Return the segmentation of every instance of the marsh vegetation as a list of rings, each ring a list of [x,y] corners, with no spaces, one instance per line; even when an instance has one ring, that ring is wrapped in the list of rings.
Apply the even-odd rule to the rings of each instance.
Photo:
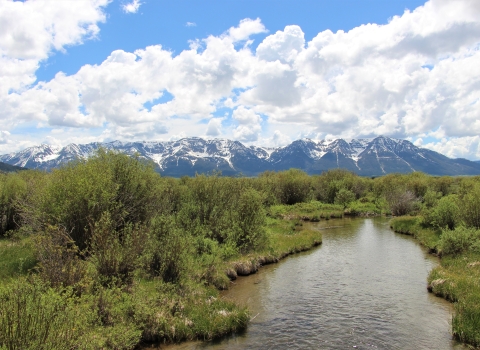
[[[246,328],[250,317],[247,309],[219,297],[218,290],[227,288],[235,276],[253,273],[262,265],[274,262],[290,254],[309,249],[321,243],[321,233],[304,225],[304,221],[318,221],[348,215],[410,214],[415,216],[392,223],[397,230],[415,233],[423,243],[444,256],[442,267],[432,272],[432,290],[458,303],[454,332],[458,338],[475,345],[480,344],[478,335],[466,335],[469,329],[480,329],[467,323],[467,319],[480,320],[478,307],[471,307],[476,300],[453,291],[451,285],[464,285],[454,280],[464,270],[477,273],[480,268],[478,223],[480,178],[437,178],[418,173],[406,175],[389,175],[375,179],[363,178],[344,170],[332,170],[317,176],[309,176],[296,169],[277,173],[267,172],[256,178],[224,177],[217,173],[177,179],[160,177],[151,165],[140,159],[102,150],[87,160],[78,160],[50,173],[31,171],[0,175],[0,349],[132,349],[140,343],[176,342],[192,339],[211,339]],[[469,291],[479,291],[478,276],[467,286]],[[458,255],[466,265],[453,263]]]

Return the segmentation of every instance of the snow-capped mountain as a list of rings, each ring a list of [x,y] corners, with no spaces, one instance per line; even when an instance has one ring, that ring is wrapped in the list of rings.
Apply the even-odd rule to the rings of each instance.
[[[452,159],[430,150],[419,148],[408,141],[379,136],[373,139],[355,139],[348,141],[342,139],[317,141],[309,139],[296,140],[286,147],[276,148],[269,148],[254,146],[248,147],[237,141],[222,139],[206,140],[199,138],[185,138],[177,141],[157,142],[124,142],[116,141],[105,143],[92,143],[84,145],[71,144],[62,148],[43,145],[29,148],[17,153],[13,153],[0,156],[0,161],[8,164],[35,169],[50,170],[75,159],[88,157],[101,147],[132,155],[138,155],[155,163],[160,173],[169,176],[191,175],[218,170],[226,175],[243,174],[251,177],[267,170],[285,170],[291,168],[299,168],[310,174],[317,174],[332,168],[344,168],[366,176],[375,176],[394,172],[405,173],[416,171],[437,175],[467,175],[480,174],[480,164],[464,159]]]

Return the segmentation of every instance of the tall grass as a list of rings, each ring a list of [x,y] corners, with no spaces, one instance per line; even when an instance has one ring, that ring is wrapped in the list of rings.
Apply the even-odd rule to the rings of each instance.
[[[13,240],[4,238],[0,240],[0,282],[16,277],[27,274],[29,270],[35,267],[36,263],[34,248],[30,239]]]

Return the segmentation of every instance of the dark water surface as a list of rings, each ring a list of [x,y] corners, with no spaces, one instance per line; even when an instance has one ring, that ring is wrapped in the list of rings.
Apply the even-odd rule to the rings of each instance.
[[[344,218],[309,225],[323,231],[323,245],[309,252],[290,257],[282,262],[262,268],[257,274],[237,279],[234,286],[222,295],[248,306],[254,318],[245,333],[214,342],[192,342],[166,348],[170,349],[390,349],[465,349],[450,338],[450,325],[453,309],[451,304],[428,293],[426,287],[427,274],[439,261],[425,252],[412,238],[391,232],[386,218],[364,219],[354,219]]]

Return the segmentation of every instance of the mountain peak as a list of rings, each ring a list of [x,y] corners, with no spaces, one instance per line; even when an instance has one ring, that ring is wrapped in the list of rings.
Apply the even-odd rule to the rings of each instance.
[[[372,139],[352,139],[314,140],[306,138],[294,141],[289,146],[273,148],[253,146],[246,147],[241,142],[227,139],[204,139],[197,137],[183,138],[178,140],[158,142],[152,141],[122,142],[117,140],[105,143],[95,142],[87,144],[70,144],[62,148],[45,145],[34,146],[19,152],[0,156],[0,161],[12,165],[36,169],[50,170],[77,158],[87,158],[93,154],[101,147],[118,151],[130,155],[136,154],[155,163],[162,174],[172,176],[192,175],[218,170],[227,175],[243,174],[249,176],[254,176],[266,170],[285,170],[293,167],[301,169],[311,174],[317,174],[332,168],[345,168],[361,175],[372,176],[395,172],[405,173],[419,171],[437,175],[467,175],[480,174],[480,163],[466,160],[453,160],[430,150],[418,148],[409,141],[391,138],[382,135]]]

